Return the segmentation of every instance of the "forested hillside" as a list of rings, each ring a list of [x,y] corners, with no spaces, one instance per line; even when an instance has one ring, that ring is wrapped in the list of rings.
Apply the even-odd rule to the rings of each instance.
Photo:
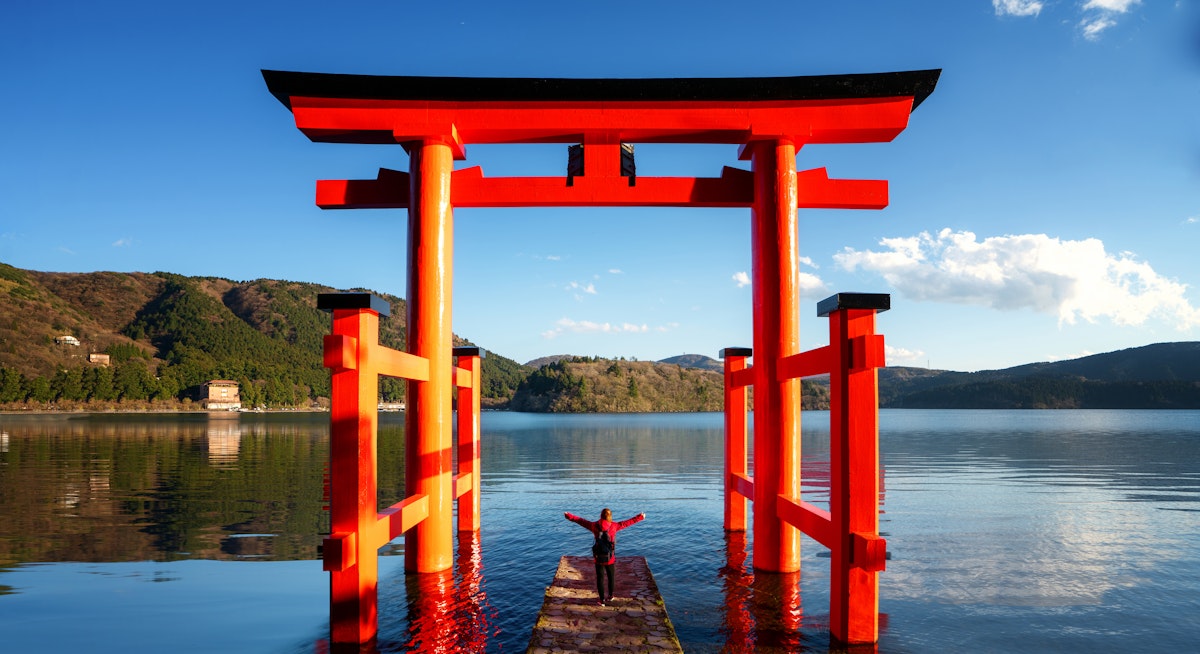
[[[552,363],[544,365],[529,375],[519,387],[510,404],[512,410],[542,412],[694,412],[723,410],[723,375],[701,367],[687,368],[675,364],[607,359],[594,357],[559,357]],[[826,386],[806,381],[803,385],[802,394],[804,409],[828,409],[828,391]]]
[[[321,406],[329,395],[329,373],[321,364],[322,337],[330,330],[330,316],[316,308],[317,294],[335,290],[315,284],[274,280],[236,281],[210,277],[188,277],[167,273],[41,273],[0,264],[0,408],[115,409],[189,409],[201,384],[214,378],[239,381],[243,406],[275,408]],[[1158,344],[1070,360],[971,373],[898,367],[879,370],[880,407],[894,408],[1200,408],[1200,342]],[[721,363],[703,355],[680,355],[657,363],[561,355],[545,357],[525,366],[490,351],[483,360],[483,402],[486,407],[531,411],[574,412],[714,411],[723,406]],[[380,321],[380,342],[398,350],[405,346],[405,300],[380,293],[391,304],[391,317]],[[828,408],[827,380],[804,380],[802,400],[805,409]],[[406,384],[400,380],[382,379],[380,400],[402,401]],[[88,362],[89,354],[108,354],[109,365]],[[455,336],[455,345],[469,344]]]
[[[0,403],[54,404],[60,408],[101,407],[139,402],[166,407],[192,400],[200,384],[216,378],[239,381],[243,406],[287,407],[311,405],[329,396],[329,373],[321,364],[322,337],[330,331],[330,316],[316,308],[317,294],[335,290],[315,284],[269,280],[239,282],[218,278],[194,278],[165,273],[38,273],[0,265]],[[484,401],[504,401],[510,396],[527,370],[510,360],[490,352],[483,360]],[[404,348],[405,300],[380,293],[392,306],[392,316],[380,321],[380,342],[392,348]],[[404,382],[385,378],[381,383],[381,400],[400,401],[404,394]],[[86,355],[93,353],[109,354],[110,366],[90,364]],[[55,342],[62,336],[76,337],[80,345]],[[468,344],[457,337],[455,345]]]

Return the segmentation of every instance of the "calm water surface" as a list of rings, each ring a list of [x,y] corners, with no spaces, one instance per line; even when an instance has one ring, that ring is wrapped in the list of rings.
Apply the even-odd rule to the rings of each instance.
[[[18,416],[0,415],[0,638],[5,652],[153,652],[311,652],[324,651],[328,627],[328,577],[317,560],[321,535],[329,529],[323,494],[328,447],[327,415]],[[1200,635],[1200,411],[882,411],[880,456],[886,474],[881,521],[892,557],[881,577],[882,652],[975,651],[1194,652]],[[555,416],[487,412],[483,418],[483,516],[479,539],[460,541],[448,619],[423,602],[448,578],[402,574],[403,538],[382,549],[379,651],[423,650],[522,652],[560,555],[589,553],[591,536],[561,517],[564,510],[591,517],[610,506],[619,520],[645,510],[648,520],[621,533],[619,554],[646,556],[686,651],[828,651],[829,558],[823,547],[805,538],[800,575],[753,572],[745,535],[726,536],[721,527],[721,415],[713,414]],[[804,498],[820,506],[827,501],[828,414],[810,411],[804,415]],[[384,414],[380,445],[380,506],[390,505],[402,496],[402,418]]]

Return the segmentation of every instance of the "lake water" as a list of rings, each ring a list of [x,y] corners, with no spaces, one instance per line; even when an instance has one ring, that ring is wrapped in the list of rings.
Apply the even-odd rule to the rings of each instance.
[[[0,416],[0,650],[7,652],[327,652],[328,578],[317,558],[321,535],[329,529],[322,493],[328,450],[327,415],[249,415],[69,416]],[[880,582],[881,652],[1195,652],[1200,634],[1200,411],[881,411],[881,461],[886,473],[881,522],[891,555]],[[432,613],[424,600],[446,577],[403,574],[403,538],[385,547],[380,558],[380,651],[523,651],[560,555],[589,553],[591,535],[561,517],[566,510],[592,518],[608,506],[620,520],[645,510],[648,520],[621,533],[618,554],[646,556],[686,652],[828,651],[829,557],[823,546],[804,538],[801,574],[755,573],[746,554],[748,535],[726,535],[721,527],[721,414],[577,415],[485,414],[483,425],[482,527],[478,540],[460,542],[450,607]],[[827,500],[828,415],[804,413],[804,499],[821,506]],[[387,506],[402,496],[402,416],[384,413],[380,449],[380,505]]]

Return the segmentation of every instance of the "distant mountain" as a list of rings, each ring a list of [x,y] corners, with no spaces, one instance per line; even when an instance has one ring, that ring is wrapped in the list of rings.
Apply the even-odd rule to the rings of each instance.
[[[329,331],[329,316],[315,308],[317,294],[335,290],[315,284],[266,279],[242,282],[212,277],[188,277],[167,273],[48,273],[22,270],[0,263],[0,404],[100,409],[130,402],[165,403],[154,408],[172,409],[191,397],[198,385],[213,378],[239,381],[244,405],[303,406],[328,397],[329,373],[321,364],[322,337]],[[1033,363],[1006,369],[970,373],[905,367],[879,369],[880,406],[899,408],[1200,408],[1200,342],[1162,343],[1059,362]],[[702,355],[680,355],[656,363],[559,355],[540,358],[523,365],[490,351],[483,361],[484,403],[492,407],[539,411],[716,411],[723,398],[720,362]],[[404,348],[406,305],[402,298],[380,294],[392,306],[392,316],[380,322],[380,342],[394,348]],[[827,407],[828,380],[804,380],[804,408]],[[402,380],[382,379],[380,399],[397,401],[405,394]],[[90,354],[107,354],[111,366],[89,363]],[[468,344],[456,335],[455,345]]]
[[[562,354],[554,355],[541,357],[527,362],[523,365],[529,368],[535,370],[543,366],[555,363],[561,360],[575,358],[576,355]]]
[[[722,362],[704,355],[694,354],[684,354],[660,360],[659,363],[678,365],[683,368],[688,368],[715,371],[713,372],[724,373],[724,367]]]
[[[167,273],[41,273],[0,264],[0,403],[27,401],[65,406],[98,402],[186,400],[205,380],[230,379],[240,382],[243,405],[299,406],[329,395],[329,373],[322,365],[322,338],[330,329],[330,316],[316,308],[317,294],[335,289],[313,284],[266,279],[243,282],[211,277],[188,277]],[[505,357],[489,353],[483,360],[484,399],[506,400],[529,371]],[[380,321],[380,343],[398,349],[404,348],[406,304],[402,298],[378,294],[391,304],[391,317]],[[383,378],[380,397],[394,402],[404,395],[403,381]],[[107,354],[112,366],[89,364],[89,354]],[[455,336],[456,346],[468,342]]]
[[[1027,364],[1006,369],[968,373],[899,367],[880,369],[880,406],[904,408],[1200,408],[1200,341],[1155,344],[1064,361]]]
[[[887,367],[879,370],[880,407],[887,408],[1200,408],[1200,341],[1156,344],[1064,361],[1026,364],[1006,369],[970,373],[907,367]],[[664,359],[661,363],[723,372],[721,362],[702,355],[683,355]],[[828,377],[805,380],[805,406],[825,406],[827,402]]]

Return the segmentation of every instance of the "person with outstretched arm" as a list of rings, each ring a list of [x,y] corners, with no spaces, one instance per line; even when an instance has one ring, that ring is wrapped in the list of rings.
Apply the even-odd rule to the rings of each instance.
[[[597,589],[600,605],[613,601],[615,588],[615,548],[617,532],[644,520],[646,516],[644,512],[626,520],[618,522],[612,521],[612,511],[605,507],[601,512],[599,521],[593,522],[567,512],[564,513],[565,518],[589,530],[594,535],[593,553],[595,564]],[[607,578],[607,594],[605,590],[604,578]]]

